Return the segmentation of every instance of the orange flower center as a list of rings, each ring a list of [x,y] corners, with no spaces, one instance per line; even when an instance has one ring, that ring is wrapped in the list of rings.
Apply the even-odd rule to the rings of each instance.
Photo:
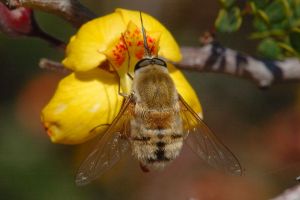
[[[121,35],[104,53],[106,56],[113,69],[118,70],[123,67],[126,67],[131,70],[130,66],[134,66],[137,61],[141,59],[146,55],[143,35],[141,29],[134,24],[135,23],[130,22],[125,32],[121,34]],[[147,42],[150,54],[157,56],[159,47],[158,44],[160,34],[154,34],[146,34]]]

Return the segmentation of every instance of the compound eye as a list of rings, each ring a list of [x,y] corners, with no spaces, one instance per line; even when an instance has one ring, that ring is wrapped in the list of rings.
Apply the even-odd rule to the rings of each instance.
[[[135,66],[134,72],[135,71],[143,67],[153,64],[153,63],[152,59],[146,58],[144,59],[142,59],[138,62],[137,63]]]
[[[159,58],[153,58],[152,60],[153,64],[159,65],[165,67],[167,67],[167,65],[165,61]]]
[[[162,66],[167,68],[167,65],[165,61],[159,58],[145,58],[143,59],[136,63],[138,64],[135,65],[135,69],[134,69],[135,71],[141,68],[145,67],[149,65],[157,65]]]

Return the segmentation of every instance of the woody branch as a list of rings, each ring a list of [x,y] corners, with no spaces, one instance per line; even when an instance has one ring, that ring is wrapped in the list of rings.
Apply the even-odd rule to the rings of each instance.
[[[178,68],[186,70],[193,70],[199,72],[211,72],[215,73],[232,75],[236,77],[248,79],[256,83],[259,87],[263,88],[271,86],[274,83],[293,80],[300,80],[300,61],[296,58],[290,58],[280,61],[258,59],[231,49],[223,47],[222,45],[216,42],[212,42],[200,47],[182,47],[181,51],[183,55],[183,60],[176,65]]]
[[[5,3],[8,7],[12,8],[25,7],[39,10],[43,11],[48,12],[61,17],[70,23],[75,27],[79,27],[84,23],[96,17],[94,13],[84,6],[77,0],[0,0],[0,2]]]
[[[212,72],[222,74],[228,74],[237,77],[249,79],[254,82],[260,87],[267,87],[272,85],[273,83],[291,80],[300,80],[300,62],[297,58],[292,58],[281,61],[270,61],[259,59],[253,57],[225,47],[214,41],[206,42],[203,47],[182,47],[181,50],[183,55],[183,59],[180,63],[176,63],[177,67],[186,70],[193,70],[199,72]],[[9,6],[14,8],[23,6],[48,12],[61,17],[69,22],[75,27],[79,27],[87,21],[97,16],[94,14],[76,0],[7,0],[9,1],[1,0],[0,1],[5,3]],[[62,67],[59,64],[55,65],[51,62],[40,62],[43,64],[51,63],[51,67],[55,66]]]

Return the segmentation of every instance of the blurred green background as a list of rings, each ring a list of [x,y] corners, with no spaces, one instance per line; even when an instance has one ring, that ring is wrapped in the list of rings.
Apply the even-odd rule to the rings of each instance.
[[[240,160],[246,171],[243,177],[228,176],[209,167],[195,156],[189,149],[185,147],[179,158],[164,170],[159,172],[142,173],[137,162],[129,156],[125,158],[99,180],[85,187],[76,187],[73,180],[79,163],[84,157],[84,152],[91,144],[71,146],[52,144],[40,123],[39,112],[52,96],[58,82],[64,75],[43,70],[38,67],[39,59],[43,57],[61,61],[63,54],[49,47],[47,43],[37,39],[28,38],[12,39],[0,33],[0,64],[1,68],[0,79],[1,94],[0,105],[0,199],[150,199],[198,199],[239,200],[268,199],[277,195],[287,188],[297,184],[295,179],[300,173],[300,116],[298,91],[300,86],[296,83],[287,83],[274,86],[267,90],[260,90],[253,84],[247,81],[224,75],[185,72],[188,78],[198,94],[204,109],[205,120],[215,132],[231,149]],[[86,0],[80,1],[99,15],[110,13],[117,7],[141,10],[149,13],[161,21],[173,34],[180,45],[198,45],[198,38],[203,32],[212,28],[219,8],[217,1],[170,0],[156,1],[151,0],[107,1]],[[60,18],[37,11],[36,15],[39,23],[44,30],[65,41],[77,31]],[[249,27],[246,20],[242,30],[237,33],[225,35],[218,35],[218,39],[225,45],[254,55],[255,42],[248,40]]]

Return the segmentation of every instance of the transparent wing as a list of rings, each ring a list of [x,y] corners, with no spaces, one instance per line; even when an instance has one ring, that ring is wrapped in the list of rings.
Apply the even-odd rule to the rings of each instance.
[[[236,175],[242,175],[243,171],[240,164],[238,160],[232,152],[220,141],[208,127],[199,117],[189,106],[183,99],[180,95],[179,97],[181,109],[180,114],[183,121],[183,126],[184,130],[187,135],[186,142],[194,152],[210,165],[216,168],[230,173]]]
[[[133,107],[132,95],[126,99],[119,113],[112,123],[108,129],[100,139],[98,143],[87,157],[80,166],[75,179],[76,184],[80,186],[85,185],[102,175],[106,170],[110,169],[113,165],[117,163],[124,153],[128,151],[129,147],[129,143],[127,139],[130,133],[130,128],[129,124]],[[91,131],[96,131],[96,127]]]

